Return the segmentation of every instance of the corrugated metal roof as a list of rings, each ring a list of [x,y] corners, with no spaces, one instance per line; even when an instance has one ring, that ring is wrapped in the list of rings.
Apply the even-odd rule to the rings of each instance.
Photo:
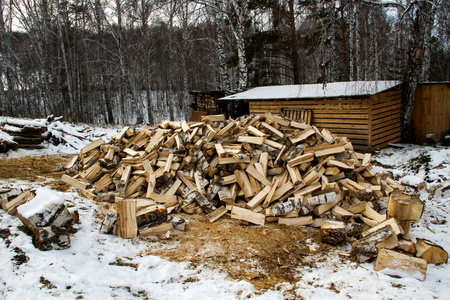
[[[323,98],[346,97],[351,97],[377,94],[401,84],[401,81],[353,81],[349,82],[338,82],[323,84],[286,85],[280,86],[266,86],[254,88],[247,91],[221,98],[218,100],[257,100],[307,98]]]

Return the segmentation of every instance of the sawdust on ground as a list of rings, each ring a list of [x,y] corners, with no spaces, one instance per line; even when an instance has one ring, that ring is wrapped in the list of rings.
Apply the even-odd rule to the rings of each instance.
[[[279,225],[275,223],[270,223],[265,226],[243,225],[226,215],[214,223],[210,223],[204,215],[191,215],[183,214],[179,216],[189,220],[189,229],[185,232],[176,232],[168,239],[157,242],[143,239],[150,245],[147,255],[156,255],[160,257],[179,262],[190,262],[193,266],[206,265],[213,269],[227,273],[231,279],[250,281],[258,290],[264,290],[276,287],[280,283],[297,281],[298,268],[312,266],[315,261],[326,259],[326,255],[330,250],[330,246],[320,242],[319,230],[313,227],[291,226]],[[0,179],[16,179],[32,181],[43,181],[48,178],[56,179],[49,185],[54,189],[64,191],[70,188],[59,180],[63,173],[59,168],[70,158],[66,156],[43,156],[41,157],[26,157],[14,159],[0,159]]]

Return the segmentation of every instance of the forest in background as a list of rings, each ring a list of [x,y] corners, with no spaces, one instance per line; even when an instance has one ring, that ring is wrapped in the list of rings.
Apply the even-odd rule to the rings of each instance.
[[[105,123],[154,124],[166,119],[181,120],[189,118],[193,97],[188,93],[193,90],[223,90],[230,93],[257,86],[283,84],[322,83],[353,80],[405,80],[405,94],[411,94],[419,81],[450,81],[450,2],[443,0],[256,0],[248,1],[220,0],[0,0],[0,115],[23,117],[42,117],[50,114],[61,115],[68,121]]]

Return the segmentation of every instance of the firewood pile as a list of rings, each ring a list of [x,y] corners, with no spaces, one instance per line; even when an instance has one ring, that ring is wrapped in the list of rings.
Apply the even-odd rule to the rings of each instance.
[[[10,149],[15,149],[19,148],[26,149],[40,149],[43,147],[39,145],[44,141],[47,136],[47,126],[46,126],[39,122],[34,122],[30,121],[26,122],[22,122],[18,120],[8,119],[0,125],[0,130],[4,132],[13,138],[13,142],[9,141],[5,139],[0,139],[0,152],[5,152]]]
[[[81,190],[86,197],[107,204],[101,229],[101,233],[113,233],[124,238],[166,236],[175,230],[186,231],[189,223],[174,213],[204,214],[211,223],[225,216],[238,220],[242,224],[263,225],[274,222],[288,226],[313,226],[319,228],[323,242],[331,244],[352,243],[352,254],[361,262],[377,257],[376,270],[410,274],[424,280],[427,263],[447,263],[448,255],[444,249],[425,240],[415,243],[408,239],[411,224],[420,220],[425,204],[416,197],[404,193],[405,187],[386,175],[377,173],[370,163],[371,153],[356,153],[347,137],[338,137],[327,130],[267,113],[226,120],[223,115],[210,115],[203,117],[201,122],[163,122],[156,128],[133,129],[126,126],[107,143],[99,139],[84,147],[63,166],[67,173],[62,176],[62,181]]]

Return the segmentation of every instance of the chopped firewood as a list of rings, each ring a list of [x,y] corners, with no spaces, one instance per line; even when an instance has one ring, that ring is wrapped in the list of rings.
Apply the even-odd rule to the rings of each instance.
[[[334,206],[332,210],[332,212],[334,216],[343,217],[349,217],[354,216],[354,214],[339,206]]]
[[[99,139],[84,147],[80,150],[80,155],[82,155],[104,144],[105,142],[104,143],[103,139]]]
[[[2,208],[7,211],[8,214],[12,215],[16,213],[18,207],[34,198],[34,193],[32,193],[32,192],[28,190],[9,201],[6,201],[6,199],[5,199],[5,203],[2,203]]]
[[[306,217],[286,218],[281,218],[281,216],[278,220],[278,224],[281,224],[289,226],[300,226],[309,225],[313,224],[313,217],[311,216],[306,216]]]
[[[345,242],[347,238],[346,227],[346,226],[344,222],[325,219],[325,220],[322,221],[320,230],[321,240],[326,243],[334,245],[339,244]]]
[[[271,185],[270,181],[252,165],[249,165],[246,169],[245,171],[263,184],[266,185]]]
[[[125,191],[125,197],[128,197],[135,193],[144,183],[147,180],[143,177],[138,177]]]
[[[387,220],[386,220],[371,228],[361,233],[363,237],[368,235],[386,226],[386,225],[390,225],[392,228],[392,229],[396,235],[400,235],[404,233],[403,229],[401,227],[397,221],[396,222],[395,218],[391,218]]]
[[[404,231],[404,236],[408,238],[410,229],[412,223],[419,220],[423,213],[424,207],[424,203],[415,196],[408,195],[399,191],[395,191],[391,193],[389,198],[387,210],[387,217],[392,217],[396,218],[399,222]]]
[[[291,142],[294,144],[305,140],[310,136],[316,133],[314,129],[312,128],[305,130],[297,136],[293,137],[290,137]]]
[[[251,190],[251,185],[248,177],[245,172],[246,171],[238,170],[237,170],[233,173],[236,175],[236,179],[239,185],[244,192],[245,196],[245,198],[250,198],[254,196],[254,193],[252,189]]]
[[[416,256],[419,258],[425,259],[428,263],[437,264],[443,263],[447,263],[448,259],[448,254],[442,247],[424,239],[418,238],[415,245],[416,252]]]
[[[386,178],[386,183],[388,184],[395,189],[402,191],[405,191],[406,187],[406,186],[400,184],[389,177]]]
[[[101,234],[105,234],[112,233],[114,229],[114,227],[116,223],[117,217],[117,213],[108,210],[102,223],[100,228],[100,232]]]
[[[222,122],[226,120],[225,117],[225,115],[221,114],[219,115],[212,115],[202,116],[201,119],[202,122]]]
[[[271,191],[272,187],[269,185],[268,185],[265,187],[249,201],[245,206],[251,210],[252,210],[264,201],[268,193]]]
[[[313,211],[315,215],[319,216],[319,217],[323,215],[325,213],[330,210],[341,201],[339,200],[335,200],[337,201],[334,201],[317,206]]]
[[[167,219],[167,208],[161,205],[152,205],[154,206],[150,206],[145,209],[139,211],[136,215],[136,220],[137,226],[139,230],[140,231],[146,228],[156,226],[154,225],[160,224],[166,221]]]
[[[314,155],[313,153],[309,153],[307,154],[298,156],[288,161],[288,164],[290,167],[294,167],[303,163],[309,162],[314,160]]]
[[[275,179],[275,180],[272,185],[267,195],[266,196],[264,201],[262,205],[263,208],[267,208],[272,201],[273,201],[273,196],[276,190],[278,183],[278,179]]]
[[[339,145],[332,145],[322,150],[315,151],[314,154],[317,157],[322,157],[322,156],[335,154],[345,152],[345,148],[343,146]]]
[[[377,255],[378,250],[383,248],[388,249],[392,249],[398,246],[398,241],[397,236],[389,224],[385,226],[353,243],[352,248],[353,253],[355,253],[358,258],[359,262],[364,262]]]
[[[120,236],[123,238],[133,238],[137,237],[138,229],[136,217],[136,200],[123,200],[118,203],[119,211],[118,209],[119,219],[119,226]]]
[[[280,131],[268,124],[264,122],[262,122],[261,121],[260,126],[266,130],[272,135],[277,138],[282,139],[284,138],[284,134]]]
[[[373,220],[378,223],[382,222],[386,220],[386,215],[382,215],[377,212],[366,203],[365,205],[365,209],[362,213],[364,216]]]
[[[407,220],[410,221],[418,221],[422,215],[424,207],[424,203],[417,197],[405,194],[401,192],[395,191],[390,195],[388,204],[387,213],[389,217],[393,217],[401,221]]]
[[[263,214],[259,213],[251,212],[253,211],[243,208],[241,208],[237,206],[233,206],[231,210],[231,218],[234,219],[242,220],[251,223],[259,225],[264,225],[265,223],[265,217]]]
[[[225,206],[222,206],[220,207],[214,211],[205,216],[207,217],[207,219],[212,223],[219,219],[228,212]]]
[[[417,279],[421,281],[425,280],[426,273],[427,269],[427,261],[423,259],[409,256],[401,253],[386,249],[380,249],[377,258],[374,269],[384,274],[396,277],[402,277],[409,276]]]
[[[416,248],[414,242],[410,241],[411,240],[407,240],[401,239],[403,240],[399,240],[399,244],[397,247],[397,249],[399,249],[407,253],[409,253],[415,255],[416,253]]]
[[[156,236],[165,234],[169,231],[173,230],[173,224],[171,223],[163,223],[158,225],[141,230],[139,230],[139,236],[144,237],[152,236]]]
[[[363,202],[359,202],[359,203],[354,204],[346,208],[346,210],[354,214],[358,214],[363,212],[366,208],[365,204]]]
[[[86,184],[75,179],[65,174],[63,175],[62,176],[61,181],[62,181],[70,185],[80,189],[83,190],[84,190],[87,188],[87,184]]]
[[[269,210],[268,211],[269,214],[269,211],[271,216],[279,216],[300,209],[302,205],[302,202],[300,198],[288,198],[288,200],[287,201],[274,206]]]
[[[35,247],[43,251],[64,249],[70,247],[70,236],[69,236],[74,220],[72,215],[68,210],[64,203],[64,199],[51,194],[44,190],[29,202],[22,205],[17,208],[17,215],[22,222],[33,235],[33,243]]]

